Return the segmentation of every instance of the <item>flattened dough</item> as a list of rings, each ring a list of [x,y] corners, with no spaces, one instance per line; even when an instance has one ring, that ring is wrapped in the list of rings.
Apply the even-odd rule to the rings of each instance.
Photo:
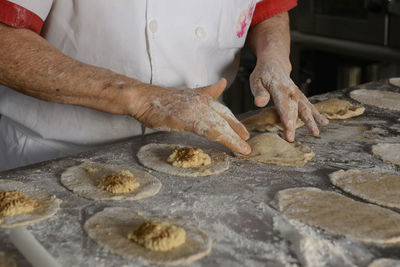
[[[261,112],[251,116],[241,121],[247,129],[247,130],[251,131],[266,132],[264,131],[274,132],[279,130],[283,130],[283,126],[281,122],[280,117],[275,107],[270,107],[262,110]],[[298,119],[296,123],[296,129],[304,125],[302,120]]]
[[[400,88],[400,77],[393,77],[395,78],[390,78],[389,80],[389,84],[390,84],[392,85]]]
[[[396,259],[384,258],[379,258],[381,259],[376,259],[367,266],[369,267],[400,267],[400,260]]]
[[[377,157],[386,162],[392,163],[392,164],[400,166],[400,145],[399,143],[395,144],[387,143],[379,143],[381,144],[373,145],[372,147],[372,151],[373,155],[377,156]]]
[[[380,244],[391,244],[400,242],[400,214],[384,208],[371,204],[356,201],[337,193],[309,187],[310,188],[296,188],[286,189],[278,192],[270,204],[272,207],[279,211],[289,219],[298,221],[311,226],[321,228],[332,234],[341,235],[353,239],[365,242]]]
[[[261,162],[266,163],[270,163],[283,166],[302,166],[304,165],[315,156],[314,152],[308,147],[298,142],[289,143],[280,137],[276,134],[272,133],[263,133],[251,138],[248,142],[252,149],[251,154],[246,156],[239,153],[234,152],[234,155],[237,157],[248,160]]]
[[[155,177],[144,171],[136,169],[132,167],[117,165],[105,164],[93,162],[85,162],[82,164],[68,168],[61,176],[61,183],[67,188],[78,195],[89,199],[98,200],[136,200],[150,197],[156,195],[159,191],[161,187],[161,182]],[[125,170],[129,170],[140,184],[139,188],[129,193],[120,194],[116,194],[100,189],[97,185],[98,182],[104,175],[116,172],[122,171]]]
[[[17,267],[17,264],[14,259],[8,256],[5,252],[1,251],[0,252],[0,266],[5,267]]]
[[[400,175],[398,175],[387,173],[378,173],[364,172],[354,169],[345,171],[341,170],[337,171],[329,175],[332,184],[340,188],[344,191],[367,201],[373,203],[388,207],[396,208],[400,208]]]
[[[363,104],[364,104],[381,108],[400,111],[400,93],[388,91],[378,90],[359,89],[351,92],[350,95],[351,98]]]
[[[358,116],[364,113],[365,109],[366,108],[354,105],[347,101],[333,98],[325,100],[324,100],[315,104],[314,105],[317,110],[328,119],[345,119],[353,117]]]
[[[200,148],[211,157],[211,164],[205,166],[194,168],[181,168],[173,166],[167,162],[168,157],[172,154],[174,150],[185,146],[177,144],[162,144],[152,143],[141,147],[137,154],[138,159],[141,164],[146,167],[154,170],[160,172],[172,175],[187,177],[206,176],[221,173],[229,168],[229,159],[226,153],[212,149],[204,148]]]
[[[51,196],[37,189],[30,185],[25,184],[21,182],[9,180],[0,180],[0,191],[4,192],[14,190],[19,190],[25,195],[35,200],[38,204],[32,212],[11,216],[7,216],[0,219],[0,228],[12,228],[31,224],[48,219],[52,216],[58,211],[61,201],[54,196]]]
[[[153,264],[174,265],[189,263],[199,259],[210,253],[212,240],[203,232],[190,223],[180,218],[175,218],[163,216],[140,216],[135,212],[128,208],[113,207],[107,208],[91,217],[84,225],[85,230],[91,239],[112,252],[121,256],[129,260],[135,260],[141,258]],[[146,220],[165,221],[171,224],[177,225],[184,228],[186,232],[186,240],[184,244],[179,247],[167,252],[160,252],[149,250],[134,242],[128,239],[129,232],[136,228]]]

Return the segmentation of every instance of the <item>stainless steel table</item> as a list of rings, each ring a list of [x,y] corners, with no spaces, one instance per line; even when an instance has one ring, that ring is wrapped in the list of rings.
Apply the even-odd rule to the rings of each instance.
[[[142,261],[130,262],[103,249],[87,237],[82,227],[84,223],[89,217],[105,208],[114,206],[129,207],[135,211],[144,211],[149,213],[182,216],[193,222],[213,238],[213,246],[211,254],[189,266],[366,266],[372,259],[385,256],[400,259],[400,247],[370,245],[331,235],[321,230],[288,221],[267,205],[277,191],[286,188],[302,186],[311,186],[343,193],[329,183],[328,174],[339,169],[355,168],[372,171],[400,173],[400,168],[384,162],[374,157],[370,152],[371,146],[379,142],[400,143],[400,112],[387,110],[366,106],[366,111],[362,116],[346,120],[332,121],[328,126],[320,127],[321,132],[320,137],[311,137],[304,126],[297,130],[296,139],[311,147],[317,156],[304,167],[284,167],[241,160],[231,157],[231,166],[229,170],[219,175],[197,178],[184,178],[151,172],[162,181],[163,186],[159,194],[151,198],[133,202],[92,201],[76,196],[60,184],[60,175],[66,168],[79,164],[84,160],[88,160],[112,164],[122,164],[144,169],[137,161],[136,153],[142,145],[153,142],[166,143],[176,143],[215,148],[229,152],[222,146],[188,133],[159,133],[137,138],[71,157],[59,159],[0,173],[0,179],[12,179],[31,184],[63,200],[60,211],[49,220],[26,227],[55,258],[63,266],[148,266]],[[18,261],[19,266],[30,266],[10,242],[6,230],[0,230],[0,250],[5,251]],[[331,96],[349,100],[348,94],[351,89],[347,89],[309,98],[314,102]],[[400,89],[390,86],[384,81],[359,86],[364,88],[400,91]]]

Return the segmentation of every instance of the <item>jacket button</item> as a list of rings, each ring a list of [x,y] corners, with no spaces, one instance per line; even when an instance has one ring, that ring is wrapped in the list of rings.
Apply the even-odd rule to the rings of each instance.
[[[205,39],[207,34],[206,35],[206,30],[205,32],[204,28],[201,27],[197,27],[195,30],[195,32],[196,36],[200,39]]]
[[[149,24],[149,28],[151,32],[155,33],[156,32],[158,28],[158,24],[156,20],[151,20]]]

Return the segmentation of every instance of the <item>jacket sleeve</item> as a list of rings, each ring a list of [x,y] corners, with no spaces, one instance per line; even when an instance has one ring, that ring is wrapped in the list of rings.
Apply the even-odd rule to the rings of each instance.
[[[264,20],[276,15],[287,11],[293,8],[297,5],[297,0],[262,0],[257,3],[253,16],[251,24],[251,26],[255,26],[256,25]]]
[[[53,0],[0,0],[0,22],[16,28],[24,28],[29,29],[39,34],[41,30],[45,20],[50,10]]]

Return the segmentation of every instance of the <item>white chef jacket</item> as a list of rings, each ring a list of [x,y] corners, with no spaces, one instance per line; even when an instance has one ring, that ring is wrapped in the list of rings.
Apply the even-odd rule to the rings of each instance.
[[[63,53],[70,57],[85,63],[109,69],[113,71],[139,80],[143,82],[166,87],[183,88],[197,88],[215,83],[222,77],[227,78],[229,85],[233,80],[239,64],[239,53],[244,44],[256,5],[256,0],[114,0],[0,0],[0,8],[19,8],[19,16],[26,16],[24,21],[31,21],[30,29],[39,33]],[[0,143],[0,170],[70,154],[140,134],[141,130],[140,123],[130,116],[116,115],[78,106],[52,103],[21,94],[4,86],[0,86],[0,135],[3,139]],[[3,22],[7,23],[7,16],[3,15]],[[12,22],[8,21],[8,25],[15,26]],[[43,29],[39,21],[44,22]],[[295,2],[287,0],[283,2]]]

